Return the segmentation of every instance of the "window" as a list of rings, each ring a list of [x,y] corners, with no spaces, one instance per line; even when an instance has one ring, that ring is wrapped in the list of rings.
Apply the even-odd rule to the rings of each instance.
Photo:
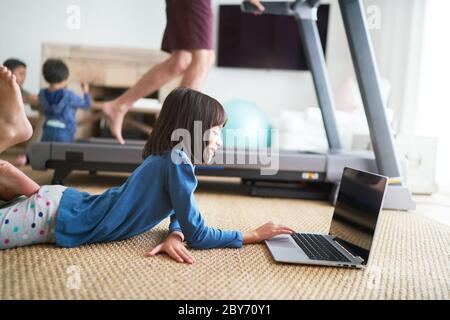
[[[450,12],[450,1],[446,0],[428,0],[426,3],[425,21],[421,65],[418,108],[416,126],[416,135],[433,136],[438,138],[438,151],[436,169],[436,178],[440,191],[446,193],[450,193],[450,39],[448,35],[450,28],[449,16]]]

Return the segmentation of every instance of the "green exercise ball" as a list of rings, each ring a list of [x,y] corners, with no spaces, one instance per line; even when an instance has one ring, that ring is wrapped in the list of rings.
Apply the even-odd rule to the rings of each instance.
[[[252,149],[261,148],[267,148],[271,146],[271,125],[267,115],[256,103],[242,100],[233,100],[225,103],[224,108],[227,114],[228,120],[222,132],[223,146],[230,148],[234,147],[239,148],[248,148]]]

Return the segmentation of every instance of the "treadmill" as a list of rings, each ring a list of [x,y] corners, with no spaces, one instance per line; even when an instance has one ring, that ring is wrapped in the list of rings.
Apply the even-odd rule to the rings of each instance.
[[[342,150],[334,113],[334,106],[323,52],[316,23],[320,0],[299,0],[278,2],[262,2],[265,8],[264,14],[290,15],[296,18],[308,66],[311,72],[330,150],[324,153],[275,150],[224,149],[217,152],[211,165],[196,166],[196,174],[210,176],[240,177],[251,195],[330,200],[334,204],[344,166],[381,174],[389,177],[389,184],[384,205],[384,209],[405,210],[415,210],[415,203],[411,197],[411,193],[405,184],[396,152],[381,93],[378,72],[372,47],[366,24],[361,0],[338,0],[368,123],[373,148],[372,152]],[[99,171],[131,172],[142,162],[141,154],[145,141],[129,141],[124,145],[119,145],[115,140],[94,138],[74,143],[37,143],[32,146],[29,153],[32,168],[38,170],[55,169],[52,183],[62,183],[63,179],[73,170],[86,170],[92,173]],[[245,12],[255,12],[256,8],[245,0],[241,8]],[[272,163],[268,164],[268,159],[277,159],[277,172],[271,172]]]

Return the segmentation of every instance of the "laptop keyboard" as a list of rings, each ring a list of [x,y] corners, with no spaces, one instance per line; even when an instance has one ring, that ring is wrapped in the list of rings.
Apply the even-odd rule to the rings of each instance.
[[[292,237],[309,258],[313,260],[322,260],[335,261],[350,262],[346,257],[335,248],[332,244],[328,242],[324,236],[320,235],[299,233],[290,234]]]

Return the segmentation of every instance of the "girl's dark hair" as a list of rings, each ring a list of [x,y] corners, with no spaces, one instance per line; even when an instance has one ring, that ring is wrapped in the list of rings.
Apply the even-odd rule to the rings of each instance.
[[[226,112],[221,104],[215,99],[209,96],[194,90],[180,87],[174,90],[168,95],[163,104],[161,111],[150,136],[143,150],[143,157],[144,159],[151,155],[160,155],[176,146],[181,141],[172,141],[172,133],[177,129],[184,129],[189,132],[191,139],[190,145],[185,145],[189,150],[188,155],[193,163],[203,163],[202,156],[208,142],[203,139],[205,132],[215,126],[224,126],[227,120]],[[201,159],[194,158],[194,145],[201,146]],[[194,124],[197,120],[201,125],[201,132],[194,132]]]
[[[51,59],[51,58],[46,60],[43,66],[43,75],[46,81],[50,84],[54,84],[59,83],[68,79],[69,75],[69,70],[67,66],[62,60],[58,59]]]
[[[5,60],[3,64],[3,65],[12,72],[19,67],[21,67],[26,68],[26,64],[22,61],[18,59],[12,58]]]

